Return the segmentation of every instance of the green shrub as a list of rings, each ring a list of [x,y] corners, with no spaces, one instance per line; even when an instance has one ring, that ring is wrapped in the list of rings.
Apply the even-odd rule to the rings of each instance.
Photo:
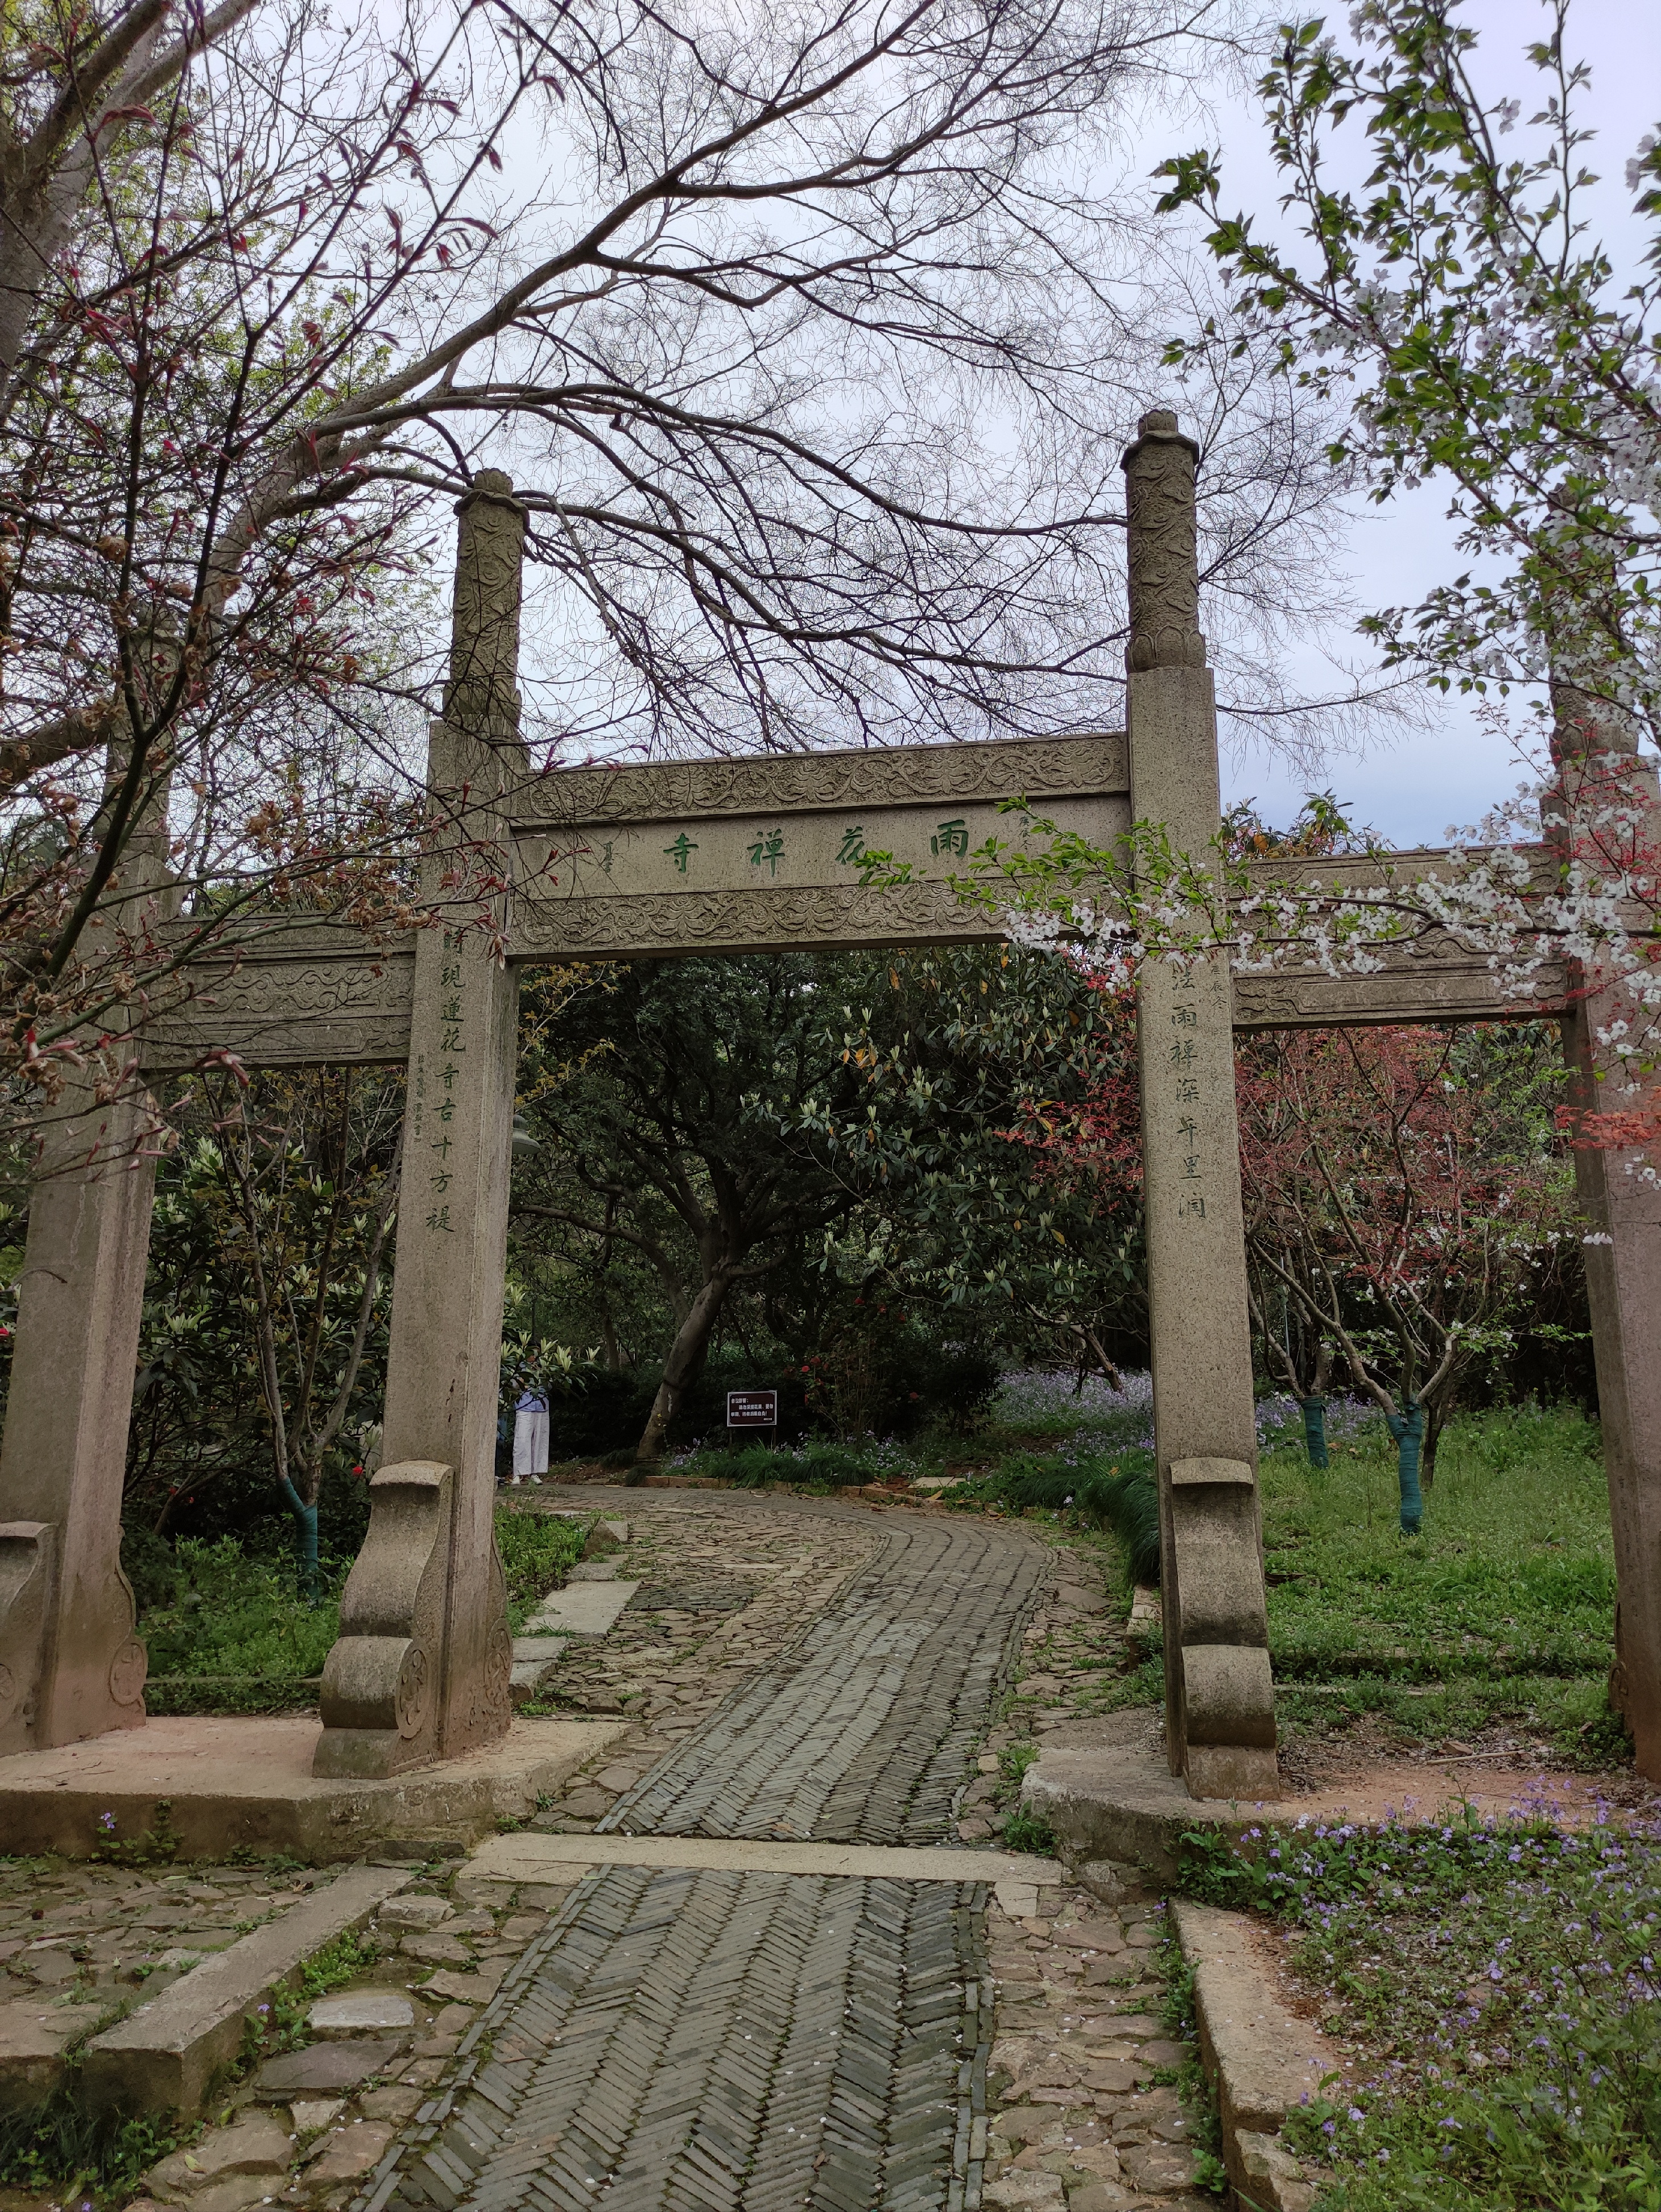
[[[1125,1450],[1110,1460],[1063,1453],[1047,1456],[1019,1452],[1008,1455],[974,1486],[977,1496],[1018,1510],[1070,1510],[1093,1526],[1111,1530],[1124,1548],[1134,1582],[1156,1585],[1159,1579],[1159,1528],[1158,1492],[1153,1455],[1144,1450]]]
[[[778,1482],[798,1483],[836,1488],[879,1481],[903,1466],[902,1457],[892,1445],[871,1439],[855,1444],[809,1437],[794,1448],[774,1449],[757,1443],[734,1449],[705,1449],[684,1461],[684,1472],[727,1480],[745,1487],[758,1487]]]
[[[302,1707],[314,1701],[313,1685],[338,1634],[340,1596],[351,1562],[336,1559],[323,1562],[320,1601],[310,1605],[297,1591],[292,1565],[283,1559],[246,1552],[234,1536],[210,1542],[185,1537],[171,1547],[143,1536],[135,1546],[124,1538],[124,1560],[131,1551],[138,1563],[139,1630],[149,1656],[149,1709],[153,1712],[258,1712]],[[538,1597],[562,1583],[583,1549],[588,1526],[581,1521],[498,1507],[496,1523],[514,1629]]]
[[[528,1510],[499,1507],[496,1515],[496,1536],[506,1581],[509,1617],[517,1634],[522,1614],[531,1610],[540,1597],[565,1583],[571,1565],[581,1556],[588,1532],[587,1522]]]
[[[1048,1820],[1019,1805],[1006,1818],[999,1839],[1001,1847],[1007,1850],[1050,1857],[1058,1856],[1058,1841]]]
[[[146,1561],[145,1585],[152,1595],[140,1615],[140,1632],[148,1649],[151,1676],[245,1677],[280,1683],[317,1676],[338,1632],[338,1600],[350,1563],[335,1559],[323,1563],[321,1600],[312,1606],[299,1594],[289,1563],[246,1553],[235,1537],[226,1535],[211,1542],[184,1537],[173,1547],[170,1575],[152,1555]]]

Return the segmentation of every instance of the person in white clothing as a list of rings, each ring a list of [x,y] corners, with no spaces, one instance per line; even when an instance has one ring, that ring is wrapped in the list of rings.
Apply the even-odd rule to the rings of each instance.
[[[538,1485],[549,1467],[549,1411],[545,1396],[529,1391],[519,1399],[515,1410],[512,1482],[517,1486],[526,1480]]]

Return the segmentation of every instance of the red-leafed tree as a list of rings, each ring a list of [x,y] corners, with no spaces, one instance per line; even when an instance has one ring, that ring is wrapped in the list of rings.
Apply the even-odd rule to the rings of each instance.
[[[1339,1365],[1382,1407],[1398,1447],[1402,1530],[1415,1534],[1421,1521],[1420,1471],[1433,1480],[1437,1442],[1462,1378],[1476,1362],[1510,1346],[1521,1297],[1536,1289],[1541,1267],[1579,1264],[1573,1177],[1551,1128],[1556,1060],[1551,1033],[1531,1027],[1497,1031],[1396,1028],[1283,1034],[1245,1047],[1239,1066],[1243,1175],[1255,1322],[1267,1365],[1302,1398],[1320,1397],[1329,1369]]]

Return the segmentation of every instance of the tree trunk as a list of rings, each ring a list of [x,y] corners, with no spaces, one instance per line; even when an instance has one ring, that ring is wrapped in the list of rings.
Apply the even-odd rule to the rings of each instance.
[[[310,1503],[306,1502],[291,1480],[285,1475],[279,1478],[280,1486],[294,1517],[297,1581],[301,1595],[307,1604],[316,1604],[319,1595],[319,1509],[315,1495]]]
[[[664,1372],[636,1455],[636,1478],[661,1458],[666,1431],[687,1389],[696,1382],[703,1368],[710,1338],[731,1281],[728,1276],[719,1273],[701,1288],[680,1324],[665,1364]]]
[[[1420,1462],[1425,1428],[1425,1410],[1418,1401],[1409,1398],[1405,1400],[1406,1413],[1386,1413],[1387,1427],[1398,1449],[1398,1483],[1400,1500],[1400,1531],[1404,1536],[1419,1534],[1422,1519],[1422,1501],[1420,1480]]]
[[[1306,1450],[1309,1463],[1314,1468],[1324,1470],[1330,1466],[1325,1427],[1325,1413],[1327,1401],[1325,1395],[1312,1395],[1298,1400],[1302,1410]]]
[[[1455,1395],[1451,1391],[1438,1397],[1428,1409],[1426,1436],[1421,1461],[1421,1477],[1423,1487],[1427,1492],[1433,1486],[1438,1450],[1442,1434],[1455,1408]]]

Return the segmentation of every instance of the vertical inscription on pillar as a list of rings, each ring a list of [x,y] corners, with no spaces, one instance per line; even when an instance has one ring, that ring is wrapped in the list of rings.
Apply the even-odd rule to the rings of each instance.
[[[1186,965],[1153,964],[1139,979],[1138,1028],[1156,1443],[1159,1468],[1168,1745],[1171,1761],[1196,1796],[1278,1795],[1255,1478],[1256,1449],[1233,1076],[1232,987],[1226,955],[1216,951]],[[1127,654],[1132,816],[1163,831],[1172,852],[1205,867],[1220,827],[1215,707],[1198,613],[1194,485],[1198,449],[1179,433],[1174,415],[1152,411],[1126,457],[1131,632]]]

